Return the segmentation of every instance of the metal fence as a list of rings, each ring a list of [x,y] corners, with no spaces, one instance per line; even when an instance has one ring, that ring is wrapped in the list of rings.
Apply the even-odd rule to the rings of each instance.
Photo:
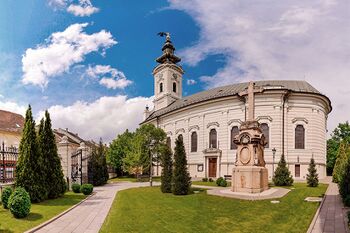
[[[0,183],[11,183],[14,181],[16,164],[18,159],[18,149],[15,147],[6,147],[4,141],[0,147]]]

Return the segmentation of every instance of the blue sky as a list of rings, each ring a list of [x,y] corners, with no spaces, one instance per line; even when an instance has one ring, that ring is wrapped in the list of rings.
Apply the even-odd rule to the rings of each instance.
[[[50,110],[55,127],[69,128],[87,138],[97,139],[102,136],[108,142],[127,128],[134,130],[142,119],[142,112],[145,105],[152,105],[153,85],[152,69],[156,66],[155,60],[161,53],[161,49],[164,39],[156,35],[159,31],[167,31],[171,33],[176,52],[182,59],[181,64],[185,70],[183,90],[184,95],[189,95],[212,87],[251,80],[292,79],[308,81],[332,100],[334,110],[330,116],[328,129],[332,130],[338,122],[348,120],[350,105],[347,100],[349,82],[350,30],[348,26],[350,10],[347,0],[312,0],[305,2],[294,0],[279,1],[241,0],[225,0],[221,1],[203,0],[62,0],[0,0],[0,108],[16,112],[23,113],[29,102],[33,107],[35,116],[38,120],[45,108]],[[330,87],[330,79],[335,80]]]

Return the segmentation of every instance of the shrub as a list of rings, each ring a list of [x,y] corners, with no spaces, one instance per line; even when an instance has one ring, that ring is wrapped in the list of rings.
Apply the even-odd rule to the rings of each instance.
[[[219,177],[216,181],[217,186],[221,186],[220,185],[223,179],[224,181],[224,178],[223,177]]]
[[[8,187],[6,187],[3,191],[1,196],[1,200],[4,208],[7,209],[8,209],[8,202],[9,198],[11,195],[13,191],[12,188]]]
[[[317,187],[319,182],[318,177],[317,171],[314,159],[312,158],[311,158],[308,170],[309,174],[307,174],[307,183],[309,187]]]
[[[283,153],[278,164],[278,166],[274,174],[273,181],[276,186],[288,186],[292,185],[294,180],[293,179],[288,168],[287,167],[285,159]]]
[[[213,182],[215,181],[211,178],[209,178],[209,182]]]
[[[202,178],[202,182],[208,182],[208,178]]]
[[[350,211],[347,212],[348,222],[348,226],[350,230]]]
[[[81,185],[79,184],[72,184],[72,189],[74,193],[80,193]]]
[[[220,186],[225,187],[227,187],[227,181],[224,179],[222,179],[220,183]]]
[[[339,192],[342,198],[345,205],[350,206],[350,165],[350,157],[346,160],[348,161],[344,161],[343,168],[343,172],[342,170],[341,176],[338,177],[338,184]]]
[[[90,195],[92,193],[93,189],[93,185],[91,184],[83,184],[82,186],[81,184],[80,191],[81,192],[85,195]]]
[[[350,207],[350,195],[349,195],[343,199],[344,205],[348,207]]]
[[[29,193],[23,188],[21,187],[17,187],[13,193],[11,195],[8,202],[8,206],[11,212],[14,216],[16,218],[22,218],[26,217],[29,213],[30,212],[31,204]]]
[[[161,154],[161,159],[163,170],[162,168],[161,177],[161,191],[164,193],[170,193],[172,192],[171,188],[172,184],[172,172],[173,168],[172,163],[172,154],[171,149],[167,146],[165,146],[162,151]]]

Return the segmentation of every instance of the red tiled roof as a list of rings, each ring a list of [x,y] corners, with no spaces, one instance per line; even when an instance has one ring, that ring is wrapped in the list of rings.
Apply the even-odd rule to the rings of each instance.
[[[24,118],[23,116],[19,114],[6,111],[2,110],[0,110],[0,130],[6,131],[17,132],[21,132],[23,128],[24,124]]]

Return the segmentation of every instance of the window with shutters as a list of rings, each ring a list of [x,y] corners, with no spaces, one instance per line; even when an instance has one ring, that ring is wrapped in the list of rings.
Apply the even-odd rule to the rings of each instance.
[[[231,150],[236,150],[237,148],[237,146],[234,142],[234,140],[235,136],[239,134],[239,130],[238,126],[234,126],[233,128],[232,126],[231,133]]]
[[[295,149],[305,149],[305,129],[303,125],[297,125],[295,129]]]
[[[217,148],[217,133],[215,129],[211,129],[209,135],[209,147],[212,148]]]
[[[267,123],[262,123],[261,125],[260,123],[260,128],[265,137],[265,141],[266,143],[265,148],[269,148],[269,127]]]
[[[195,132],[194,131],[191,135],[191,152],[197,152],[197,140],[198,142],[197,137],[197,133]]]

